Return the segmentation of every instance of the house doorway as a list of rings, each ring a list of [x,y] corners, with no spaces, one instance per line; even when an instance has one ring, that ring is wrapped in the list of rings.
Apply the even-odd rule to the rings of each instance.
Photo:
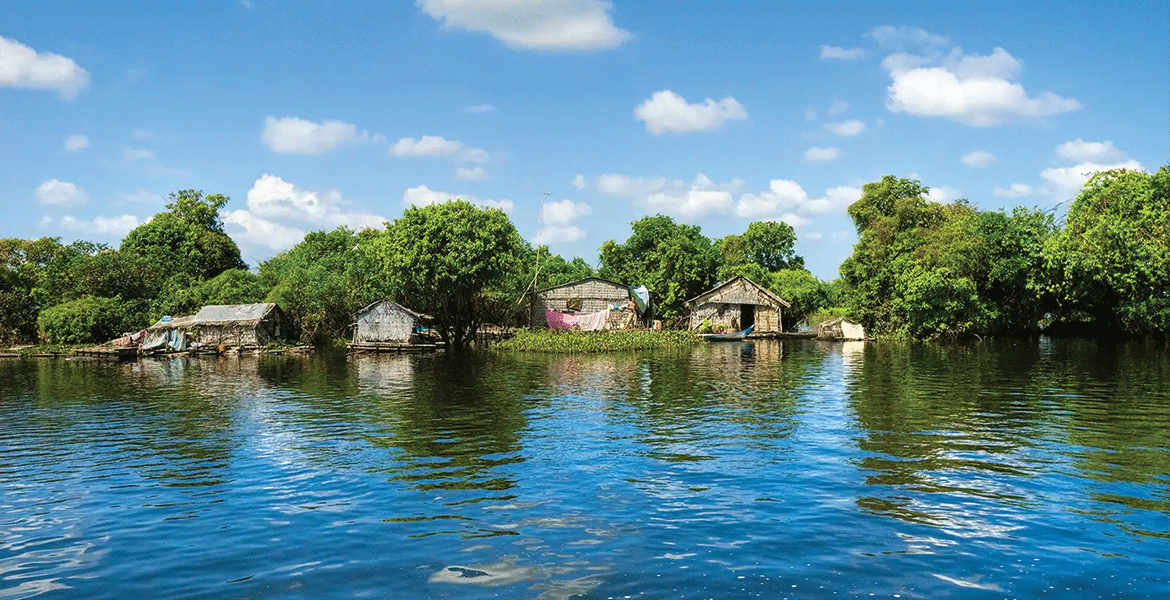
[[[755,305],[751,304],[742,304],[740,307],[740,325],[741,329],[746,329],[755,325]]]

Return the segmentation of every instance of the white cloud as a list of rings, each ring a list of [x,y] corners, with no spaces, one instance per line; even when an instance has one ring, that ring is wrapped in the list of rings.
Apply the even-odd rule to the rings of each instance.
[[[456,177],[461,180],[470,181],[475,181],[487,179],[490,177],[486,170],[481,167],[468,168],[464,167],[457,167],[455,171]]]
[[[573,180],[573,185],[579,189],[585,189],[587,185],[584,175],[578,174]]]
[[[882,61],[891,78],[886,105],[890,111],[917,115],[949,118],[976,127],[996,126],[1010,120],[1043,117],[1077,110],[1082,106],[1074,99],[1061,97],[1048,91],[1029,98],[1023,86],[1016,82],[1023,64],[1001,48],[995,48],[990,56],[968,55],[956,46],[946,57],[936,54],[925,55],[893,54]]]
[[[744,183],[740,180],[733,180],[729,183],[717,184],[701,173],[691,182],[662,178],[627,177],[619,174],[603,174],[598,179],[597,188],[608,195],[627,199],[649,210],[679,217],[685,220],[693,220],[713,215],[727,214],[734,205],[733,194]]]
[[[123,194],[121,198],[123,202],[130,203],[161,204],[163,199],[160,195],[146,191],[141,191],[133,194]]]
[[[783,216],[783,220],[794,226],[802,226],[811,222],[803,217],[789,219],[799,213],[825,214],[842,210],[862,196],[861,189],[843,186],[826,189],[824,195],[819,198],[811,198],[796,181],[776,179],[771,181],[768,190],[758,193],[744,193],[735,209],[736,216],[743,218],[758,218]]]
[[[140,129],[136,129],[132,131],[131,136],[135,139],[144,141],[148,141],[156,139],[157,137],[155,133],[149,130]]]
[[[497,108],[490,104],[483,104],[468,106],[465,109],[466,112],[474,114],[483,114],[496,112]]]
[[[824,126],[826,130],[843,137],[852,137],[866,130],[866,126],[862,121],[856,120],[848,120],[843,122],[833,123],[829,123]]]
[[[1085,162],[1069,167],[1047,169],[1041,172],[1041,177],[1048,182],[1048,191],[1059,201],[1069,200],[1076,197],[1093,173],[1106,170],[1121,169],[1140,170],[1144,168],[1139,162],[1132,160],[1126,160],[1122,162],[1105,163]]]
[[[77,186],[70,182],[65,182],[55,179],[51,179],[42,183],[36,190],[37,199],[43,204],[57,206],[77,206],[85,203],[88,199],[85,193]]]
[[[1009,188],[1004,188],[997,186],[993,188],[993,194],[998,197],[1013,198],[1017,198],[1029,196],[1033,193],[1033,188],[1029,185],[1021,183],[1012,183]]]
[[[834,147],[823,147],[825,148],[811,147],[804,154],[804,159],[807,161],[831,161],[835,160],[839,157],[840,153],[839,149]]]
[[[254,7],[253,3],[249,0],[240,0],[240,3],[246,10],[254,12]]]
[[[514,203],[507,199],[498,200],[486,199],[480,199],[472,195],[462,194],[454,194],[433,190],[424,185],[406,189],[403,196],[403,205],[420,207],[459,199],[484,208],[496,208],[507,214],[511,213],[514,207]]]
[[[826,45],[821,46],[820,58],[830,60],[853,60],[863,58],[866,54],[865,50],[861,48],[844,49],[844,48]]]
[[[70,59],[54,53],[39,53],[33,49],[14,40],[0,37],[0,86],[30,89],[56,90],[62,99],[73,100],[80,91],[89,85],[89,74]]]
[[[586,216],[592,214],[592,207],[588,204],[583,202],[579,203],[568,199],[564,199],[557,202],[544,203],[542,210],[542,219],[547,223],[562,224],[566,224]]]
[[[343,145],[379,141],[382,136],[372,136],[366,131],[359,132],[354,125],[336,120],[328,120],[318,123],[294,117],[286,117],[278,119],[269,115],[265,120],[264,128],[261,135],[261,140],[272,152],[311,155],[318,155],[334,150]]]
[[[992,153],[985,151],[980,150],[967,153],[961,157],[961,162],[965,165],[971,167],[985,167],[994,163],[996,159]]]
[[[906,26],[891,26],[887,25],[876,28],[866,35],[875,39],[880,46],[885,49],[899,49],[908,47],[937,46],[945,44],[949,41],[945,37],[930,33],[921,28]]]
[[[469,147],[459,141],[447,140],[440,136],[424,135],[417,140],[410,138],[402,138],[389,150],[393,156],[407,156],[418,157],[433,156],[446,157],[459,162],[474,162],[485,163],[490,161],[490,154],[484,149]]]
[[[141,223],[136,216],[127,214],[115,217],[98,216],[90,220],[78,219],[71,215],[67,215],[61,218],[57,225],[64,230],[90,235],[116,238],[122,238]]]
[[[90,147],[90,141],[87,136],[79,134],[68,135],[63,144],[64,149],[71,152],[78,152],[86,149]]]
[[[156,157],[155,153],[153,151],[146,149],[130,149],[128,148],[123,150],[122,155],[123,162],[147,162],[154,161]]]
[[[703,103],[690,104],[682,97],[669,90],[664,90],[655,93],[636,107],[634,113],[636,119],[645,121],[647,130],[654,134],[669,132],[690,132],[716,129],[729,120],[740,120],[749,118],[746,111],[733,97],[728,96],[717,102],[708,97]]]
[[[1097,142],[1087,142],[1079,138],[1074,141],[1066,142],[1057,146],[1056,151],[1057,156],[1068,161],[1077,162],[1091,162],[1100,163],[1125,159],[1125,154],[1113,146],[1113,141]]]
[[[542,208],[542,226],[537,239],[538,243],[550,245],[558,243],[577,241],[586,237],[587,233],[574,222],[592,213],[592,207],[586,203],[580,203],[567,199],[556,202],[545,203]]]
[[[247,195],[247,209],[225,212],[223,218],[224,222],[234,226],[229,233],[243,244],[281,250],[289,248],[300,242],[306,229],[333,229],[344,226],[354,229],[381,228],[386,219],[380,215],[346,211],[348,207],[337,190],[324,193],[299,189],[294,184],[276,176],[265,174],[256,180]]]
[[[609,15],[613,5],[605,0],[509,0],[502,2],[487,2],[480,0],[418,0],[418,4],[423,11],[449,28],[486,33],[513,49],[562,51],[581,51],[610,49],[618,46],[630,37],[629,33],[615,27]]]
[[[942,185],[940,186],[931,186],[927,195],[930,200],[943,204],[951,202],[962,197],[961,191],[951,186]]]
[[[840,99],[835,99],[827,111],[828,116],[834,116],[842,113],[848,110],[850,106],[848,102]]]

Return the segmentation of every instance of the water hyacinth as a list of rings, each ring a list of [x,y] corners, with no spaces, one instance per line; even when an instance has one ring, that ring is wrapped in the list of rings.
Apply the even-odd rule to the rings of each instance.
[[[643,330],[618,330],[595,332],[576,331],[558,332],[550,330],[526,330],[517,332],[515,336],[498,344],[497,349],[508,351],[522,351],[568,353],[603,352],[679,348],[688,347],[703,341],[691,331],[667,330],[663,331]]]

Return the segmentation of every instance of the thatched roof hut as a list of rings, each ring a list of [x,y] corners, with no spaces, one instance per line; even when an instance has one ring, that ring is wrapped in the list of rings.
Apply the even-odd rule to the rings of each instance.
[[[637,312],[627,310],[632,299],[630,286],[596,277],[590,277],[582,280],[545,288],[536,292],[531,306],[530,323],[532,327],[548,327],[545,310],[574,314],[592,314],[611,308],[611,312],[606,320],[606,328],[613,329],[628,325],[637,319]],[[612,310],[616,305],[620,310]]]
[[[705,321],[730,331],[746,329],[754,325],[753,333],[773,333],[782,331],[782,309],[791,307],[789,303],[775,294],[743,276],[737,276],[687,301],[686,304],[691,312],[689,325],[690,329],[699,329]]]
[[[415,338],[415,328],[421,323],[422,315],[391,301],[379,301],[366,306],[356,314],[352,344],[376,344],[380,343],[399,344],[410,344]]]
[[[147,329],[142,346],[143,350],[159,349],[165,346],[173,350],[184,350],[189,343],[205,346],[261,346],[273,341],[284,341],[290,332],[287,320],[278,306],[272,302],[240,305],[206,305],[195,315],[172,318],[165,317]]]

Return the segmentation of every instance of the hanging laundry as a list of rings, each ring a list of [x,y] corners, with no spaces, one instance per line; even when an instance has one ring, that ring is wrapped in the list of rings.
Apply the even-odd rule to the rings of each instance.
[[[600,311],[577,316],[577,324],[579,329],[583,331],[601,331],[606,329],[608,318],[611,310],[607,308]]]
[[[578,321],[577,316],[566,314],[551,310],[546,309],[545,312],[547,322],[550,328],[554,330],[567,330],[572,328],[577,325]]]

